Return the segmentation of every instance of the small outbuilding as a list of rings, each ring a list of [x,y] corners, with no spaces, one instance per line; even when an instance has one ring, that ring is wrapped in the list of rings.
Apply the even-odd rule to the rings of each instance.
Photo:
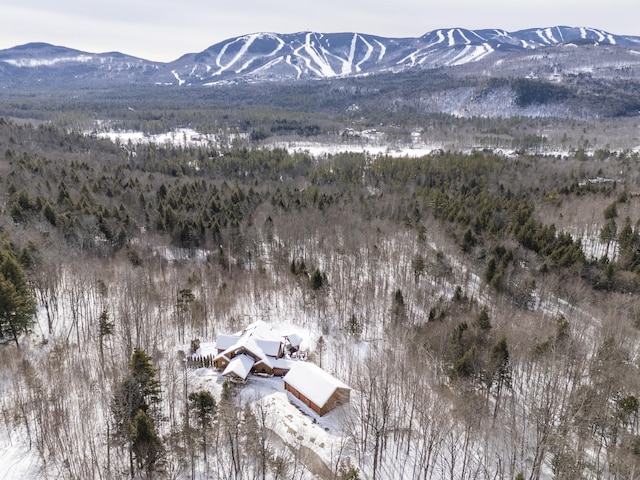
[[[350,401],[350,387],[312,363],[308,362],[300,361],[292,365],[290,370],[284,377],[284,389],[320,416],[324,415],[335,408]]]
[[[294,352],[298,351],[301,345],[303,338],[298,335],[294,333],[287,335],[285,338],[288,344],[291,351]]]

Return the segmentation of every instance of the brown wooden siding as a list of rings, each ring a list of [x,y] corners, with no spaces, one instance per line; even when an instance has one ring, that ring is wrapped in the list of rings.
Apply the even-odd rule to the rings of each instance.
[[[273,372],[274,375],[277,376],[282,377],[286,375],[289,371],[289,369],[274,367]]]
[[[222,370],[223,369],[227,366],[229,362],[224,358],[218,358],[218,359],[214,361],[214,364],[215,368]]]

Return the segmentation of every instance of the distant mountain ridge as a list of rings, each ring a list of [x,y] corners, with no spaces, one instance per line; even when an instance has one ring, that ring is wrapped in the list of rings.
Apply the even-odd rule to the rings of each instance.
[[[359,33],[328,33],[304,32],[289,34],[263,33],[248,34],[223,41],[197,53],[187,53],[171,63],[154,62],[117,52],[95,54],[44,43],[31,43],[0,51],[0,87],[26,87],[30,85],[97,87],[126,84],[183,86],[241,82],[288,81],[337,78],[399,72],[416,69],[454,68],[457,75],[535,75],[543,66],[545,74],[555,75],[559,73],[633,76],[640,72],[640,37],[616,35],[596,28],[556,26],[508,32],[498,29],[472,30],[461,28],[437,29],[416,38],[389,38]]]

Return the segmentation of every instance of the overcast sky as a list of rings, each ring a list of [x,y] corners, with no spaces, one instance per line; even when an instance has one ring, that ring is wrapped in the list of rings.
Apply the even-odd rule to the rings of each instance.
[[[309,2],[304,0],[108,0],[0,0],[0,50],[31,42],[45,42],[95,53],[117,51],[155,61],[171,61],[186,53],[199,52],[214,44],[231,37],[254,32],[292,33],[309,30],[323,33],[352,31],[390,37],[417,37],[437,28],[460,27],[473,29],[498,28],[513,31],[527,28],[563,25],[599,28],[615,34],[640,36],[640,3],[636,0],[544,0],[517,2],[501,0],[379,0],[326,0]]]

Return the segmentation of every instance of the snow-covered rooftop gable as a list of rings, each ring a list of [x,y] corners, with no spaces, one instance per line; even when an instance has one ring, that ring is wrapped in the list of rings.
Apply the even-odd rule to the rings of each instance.
[[[293,364],[290,371],[285,375],[283,380],[318,406],[322,408],[338,388],[349,389],[350,387],[312,363],[300,361]]]
[[[236,352],[241,351],[247,352],[247,353],[252,355],[257,360],[261,360],[268,365],[270,365],[268,358],[268,356],[256,341],[252,337],[243,336],[228,348],[218,354],[214,359],[215,360],[222,358],[228,358],[233,357]]]
[[[254,364],[254,359],[247,355],[243,354],[233,357],[221,375],[225,376],[231,374],[233,374],[242,379],[246,379],[252,368]]]
[[[255,365],[263,364],[267,366],[268,368],[272,370],[274,367],[272,360],[267,357],[264,357],[257,361],[256,361]]]

